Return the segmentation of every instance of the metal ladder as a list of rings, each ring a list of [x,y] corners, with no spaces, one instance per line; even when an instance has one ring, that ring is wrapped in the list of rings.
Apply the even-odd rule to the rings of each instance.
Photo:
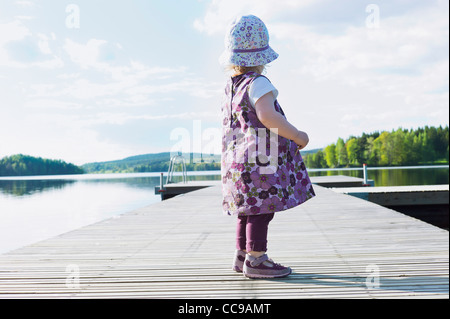
[[[187,174],[185,161],[180,152],[176,155],[172,156],[169,166],[167,179],[166,180],[166,184],[173,183],[172,177],[173,179],[173,173],[176,161],[179,159],[181,159],[182,170],[183,182],[186,183],[187,181]]]

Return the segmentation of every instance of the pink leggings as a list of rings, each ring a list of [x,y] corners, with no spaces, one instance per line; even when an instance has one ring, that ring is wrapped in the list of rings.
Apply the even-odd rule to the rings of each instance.
[[[271,214],[267,214],[247,216],[242,216],[237,218],[236,243],[236,249],[240,250],[253,251],[267,251],[267,238],[268,228],[269,222],[273,219],[274,215],[273,213]]]

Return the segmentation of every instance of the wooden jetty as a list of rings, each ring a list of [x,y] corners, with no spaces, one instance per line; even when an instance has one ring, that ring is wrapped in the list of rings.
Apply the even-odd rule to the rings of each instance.
[[[193,181],[172,183],[164,184],[163,187],[159,186],[155,186],[155,194],[160,194],[163,200],[182,194],[208,187],[212,186],[216,186],[221,184],[221,180],[206,180],[202,181]],[[363,179],[355,177],[338,175],[332,176],[319,176],[311,177],[312,183],[318,185],[326,187],[334,187],[345,188],[361,187],[363,184]],[[373,184],[372,179],[368,182]]]
[[[370,187],[354,187],[334,188],[333,191],[358,197],[369,201],[398,211],[448,230],[449,226],[449,184],[445,185],[431,185],[409,186]]]
[[[271,223],[269,235],[269,256],[278,262],[292,267],[294,274],[284,279],[252,280],[232,271],[231,266],[234,252],[235,218],[222,215],[220,184],[194,191],[112,218],[0,255],[0,298],[225,298],[229,299],[258,298],[449,298],[449,232],[366,200],[336,192],[319,185],[315,186],[316,197],[302,205],[277,215]]]
[[[202,181],[193,181],[183,182],[164,184],[162,189],[160,185],[155,187],[155,195],[160,194],[162,200],[165,200],[181,194],[183,194],[212,186],[216,186],[221,185],[221,181],[217,180],[206,180]]]
[[[370,187],[346,187],[333,189],[337,192],[354,196],[365,199],[383,206],[423,205],[428,205],[449,204],[449,184],[445,185],[431,185],[409,186]]]

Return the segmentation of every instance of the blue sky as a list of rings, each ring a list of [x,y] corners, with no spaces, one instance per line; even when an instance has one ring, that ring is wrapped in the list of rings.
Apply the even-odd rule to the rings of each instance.
[[[220,105],[226,76],[217,61],[222,51],[226,27],[231,18],[240,14],[255,14],[264,20],[269,29],[271,45],[281,56],[268,67],[267,75],[279,90],[279,101],[291,123],[310,135],[309,149],[323,147],[337,140],[366,132],[433,125],[448,125],[448,55],[448,1],[397,0],[368,2],[353,0],[334,1],[330,0],[286,0],[268,1],[264,0],[104,1],[17,0],[0,2],[0,157],[19,153],[64,160],[78,164],[118,159],[133,155],[176,150],[220,153]]]

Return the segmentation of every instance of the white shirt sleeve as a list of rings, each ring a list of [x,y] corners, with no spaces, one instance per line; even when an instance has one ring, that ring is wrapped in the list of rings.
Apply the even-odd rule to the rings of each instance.
[[[253,107],[255,107],[255,105],[259,98],[270,92],[272,92],[274,97],[274,99],[276,99],[278,95],[278,91],[267,78],[261,76],[261,77],[256,78],[251,84],[249,88],[249,97]]]

